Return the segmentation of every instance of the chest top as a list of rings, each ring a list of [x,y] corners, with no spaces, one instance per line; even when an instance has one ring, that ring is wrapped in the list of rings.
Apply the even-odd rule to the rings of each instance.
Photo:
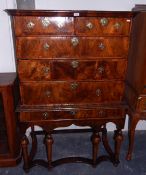
[[[124,83],[127,67],[127,63],[132,22],[133,17],[138,13],[136,12],[130,12],[78,11],[58,11],[36,10],[6,10],[13,18],[13,25],[16,44],[16,49],[17,67],[20,84],[21,104],[30,105],[74,104],[78,105],[97,104],[105,104],[118,103],[123,101],[125,85]],[[32,94],[30,99],[28,93]]]

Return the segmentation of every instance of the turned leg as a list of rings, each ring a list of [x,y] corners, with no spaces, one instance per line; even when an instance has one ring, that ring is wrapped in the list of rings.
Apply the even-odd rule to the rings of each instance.
[[[46,149],[48,161],[48,165],[50,169],[51,168],[52,158],[52,149],[53,139],[51,135],[52,134],[47,134],[45,139],[46,145]]]
[[[97,134],[94,130],[92,137],[91,135],[92,147],[93,145],[92,150],[93,151],[92,154],[93,165],[96,165],[97,156],[98,152],[98,148],[101,138],[100,140],[100,136],[98,132]]]
[[[134,116],[130,116],[129,119],[128,133],[129,141],[128,152],[126,156],[126,157],[127,160],[131,160],[132,156],[132,154],[134,146],[134,142],[135,130],[137,124],[139,120],[138,116],[136,115],[132,115]]]
[[[26,172],[28,172],[30,167],[29,157],[28,150],[28,146],[29,142],[27,136],[24,136],[21,142],[22,150],[22,154],[24,162],[24,167],[23,167]]]
[[[114,136],[115,144],[115,164],[114,162],[115,166],[118,165],[119,161],[119,156],[120,152],[121,144],[123,140],[123,138],[122,131],[119,129],[118,128],[115,132]]]

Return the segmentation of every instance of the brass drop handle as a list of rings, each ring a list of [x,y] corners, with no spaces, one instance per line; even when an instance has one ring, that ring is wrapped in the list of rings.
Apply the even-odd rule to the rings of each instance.
[[[99,66],[101,67],[98,67],[98,72],[101,76],[103,74],[105,70],[103,66]]]
[[[105,115],[105,111],[101,110],[100,110],[98,114],[99,114],[99,117],[104,117]]]
[[[35,24],[31,21],[27,23],[27,28],[30,29],[34,28]]]
[[[79,62],[77,61],[72,61],[71,64],[72,68],[74,68],[74,69],[78,67],[79,66]]]
[[[92,29],[93,28],[93,24],[90,22],[86,24],[86,26],[88,29]]]
[[[101,89],[97,89],[96,92],[96,94],[98,97],[101,96],[101,92],[102,94]]]
[[[107,18],[102,18],[100,19],[100,23],[103,27],[104,26],[108,25],[108,21],[109,22]]]
[[[69,112],[71,115],[76,115],[77,113],[77,111],[73,110]]]
[[[75,47],[79,44],[79,41],[77,37],[73,37],[71,40],[72,46]]]
[[[50,46],[48,43],[45,43],[43,46],[44,49],[47,50],[51,47]]]
[[[73,90],[77,89],[78,85],[78,83],[71,83],[71,89]]]
[[[50,117],[49,116],[48,112],[45,112],[41,115],[44,117],[42,118],[46,120]]]
[[[105,48],[105,47],[104,43],[100,43],[99,42],[98,47],[100,50],[104,50]]]
[[[121,24],[122,23],[117,22],[114,24],[114,28],[118,30],[119,28],[120,30]]]
[[[48,97],[52,96],[51,95],[51,90],[50,92],[49,90],[45,92],[45,95]]]
[[[44,73],[47,74],[50,72],[50,67],[44,67],[43,70]]]
[[[49,17],[43,17],[41,20],[43,27],[47,27],[51,24],[50,23]]]

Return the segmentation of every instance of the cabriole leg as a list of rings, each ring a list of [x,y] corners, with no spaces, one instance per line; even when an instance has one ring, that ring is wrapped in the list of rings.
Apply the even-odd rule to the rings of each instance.
[[[131,160],[132,156],[133,149],[134,147],[134,143],[135,129],[137,124],[139,120],[136,116],[130,116],[129,121],[128,131],[129,143],[128,152],[126,158],[127,160]]]

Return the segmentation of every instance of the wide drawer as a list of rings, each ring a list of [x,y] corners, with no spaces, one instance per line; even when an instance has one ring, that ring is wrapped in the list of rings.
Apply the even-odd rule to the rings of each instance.
[[[81,104],[85,103],[105,103],[121,101],[123,99],[124,87],[124,82],[120,81],[110,82],[76,82],[60,82],[54,81],[56,82],[46,82],[36,83],[38,82],[21,83],[20,86],[21,100],[21,104],[31,105],[56,104],[63,104],[61,103],[68,104],[72,104],[77,103]]]
[[[101,57],[125,57],[128,55],[129,43],[129,38],[127,37],[96,37],[19,37],[17,38],[16,47],[16,52],[17,58],[27,59],[50,58],[59,58],[78,57],[90,58]]]
[[[34,35],[43,35],[47,34],[54,35],[61,35],[74,34],[74,21],[73,17],[42,17],[22,16],[16,16],[14,19],[14,27],[16,36]]]
[[[131,20],[130,18],[109,18],[89,17],[77,17],[75,20],[75,30],[76,34],[82,36],[86,35],[91,36],[106,36],[113,35],[111,36],[118,35],[129,35],[130,32]]]
[[[125,117],[124,110],[122,109],[108,109],[103,108],[99,109],[84,109],[86,110],[78,109],[74,109],[66,111],[49,111],[39,112],[41,111],[35,112],[21,112],[19,116],[20,116],[20,120],[21,122],[30,121],[40,122],[43,121],[68,119],[89,119],[112,118],[123,118]]]
[[[123,59],[110,59],[112,60],[106,59],[101,59],[99,60],[19,60],[18,63],[18,67],[19,79],[22,81],[29,81],[33,80],[37,81],[52,80],[95,80],[116,79],[124,79],[127,65],[127,60]]]

